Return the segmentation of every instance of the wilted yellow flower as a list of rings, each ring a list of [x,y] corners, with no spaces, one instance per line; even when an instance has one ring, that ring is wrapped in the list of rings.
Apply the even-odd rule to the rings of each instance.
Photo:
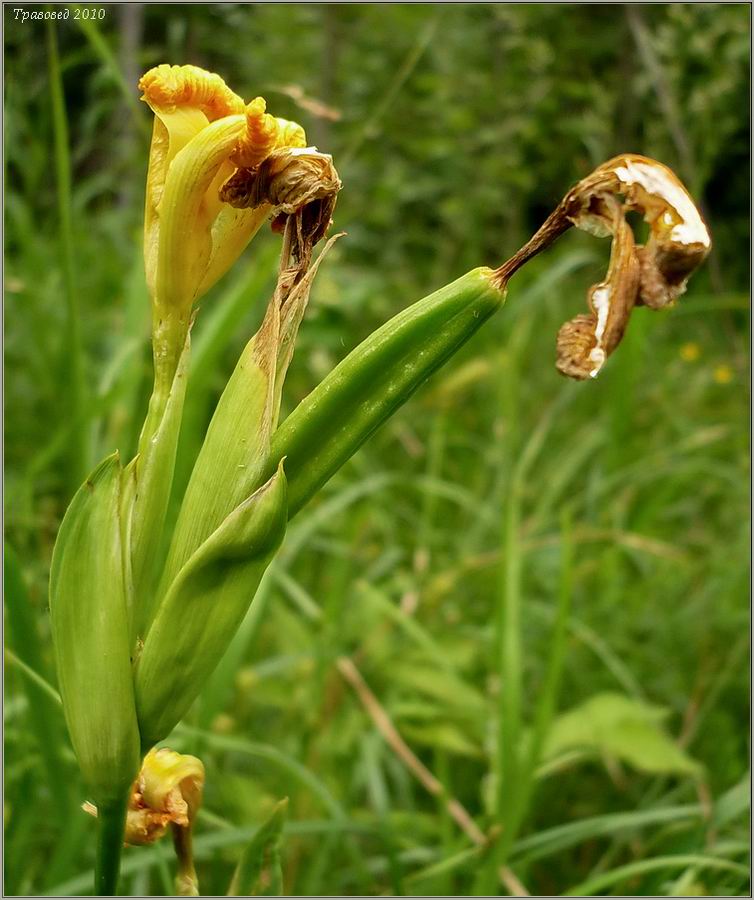
[[[147,185],[145,217],[145,263],[148,285],[159,315],[168,310],[187,321],[192,304],[224,274],[240,254],[273,208],[268,204],[252,209],[238,210],[221,201],[218,191],[239,166],[254,168],[274,150],[286,147],[306,147],[305,133],[300,125],[268,115],[264,98],[257,97],[247,105],[217,75],[193,66],[160,65],[145,73],[139,84],[144,100],[155,113]]]
[[[153,749],[145,756],[139,776],[134,786],[134,799],[139,795],[141,804],[154,815],[160,816],[169,815],[178,867],[175,883],[176,893],[180,896],[199,896],[198,883],[193,861],[192,840],[193,825],[201,803],[205,777],[204,765],[194,756],[179,754],[166,748]]]
[[[204,767],[200,760],[193,756],[180,754],[167,748],[151,749],[144,759],[136,786],[146,807],[169,814],[171,822],[186,827],[192,822],[201,803],[205,774]]]
[[[125,843],[133,845],[153,843],[161,838],[170,824],[185,828],[190,828],[201,804],[205,773],[203,763],[194,756],[180,754],[167,748],[151,749],[144,758],[139,774],[132,786],[129,801],[125,834]],[[98,808],[89,802],[82,805],[85,811],[96,817]]]
[[[202,800],[205,772],[202,762],[194,756],[180,754],[167,748],[151,749],[144,758],[139,774],[131,788],[127,812],[124,840],[127,845],[143,845],[157,842],[165,833],[169,825],[172,829],[173,842],[178,864],[175,885],[177,896],[198,896],[198,884],[193,861],[192,842],[193,825]],[[97,818],[98,807],[88,802],[83,804],[84,811]]]
[[[562,326],[557,337],[557,368],[561,373],[577,379],[596,376],[609,356],[622,338],[639,288],[640,269],[632,230],[626,221],[621,206],[615,198],[606,196],[603,200],[607,214],[612,221],[610,228],[613,238],[608,272],[604,281],[592,286],[588,294],[590,314],[581,314]]]
[[[699,266],[710,250],[711,240],[707,227],[687,190],[672,170],[655,160],[635,154],[623,154],[601,165],[568,194],[574,204],[568,215],[577,227],[602,235],[612,231],[605,219],[602,205],[606,196],[622,196],[624,209],[641,212],[650,228],[650,237],[645,246],[637,247],[636,255],[641,267],[641,282],[637,303],[657,309],[667,306],[684,293],[689,275]]]

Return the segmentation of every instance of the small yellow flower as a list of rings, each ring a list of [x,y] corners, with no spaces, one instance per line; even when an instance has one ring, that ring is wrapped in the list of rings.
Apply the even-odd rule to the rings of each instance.
[[[160,65],[145,73],[139,84],[144,100],[155,114],[147,184],[145,219],[145,263],[148,285],[158,316],[172,315],[187,323],[192,305],[229,269],[273,209],[267,204],[254,209],[236,210],[220,200],[219,190],[238,167],[255,168],[275,149],[306,146],[305,134],[300,125],[268,115],[264,98],[257,97],[247,105],[217,75],[193,66]]]
[[[697,361],[699,359],[701,352],[699,345],[694,342],[686,342],[680,347],[679,354],[682,360],[689,363]]]
[[[733,381],[734,374],[732,368],[726,364],[721,364],[715,367],[713,374],[714,381],[718,384],[723,385],[727,385]]]

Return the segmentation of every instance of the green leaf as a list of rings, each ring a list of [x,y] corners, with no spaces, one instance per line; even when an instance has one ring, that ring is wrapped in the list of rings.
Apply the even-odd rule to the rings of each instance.
[[[657,774],[699,775],[700,765],[680,749],[660,726],[667,712],[659,707],[647,704],[621,694],[605,692],[594,696],[579,706],[557,717],[550,730],[545,747],[545,758],[551,758],[569,749],[586,749],[622,760],[640,771]]]
[[[59,685],[69,731],[79,764],[97,805],[107,806],[118,800],[138,772],[140,756],[133,687],[120,520],[121,469],[117,452],[104,460],[74,496],[61,525],[53,554],[50,581],[50,603]]]
[[[164,738],[188,710],[230,643],[254,596],[263,574],[282,540],[287,523],[287,484],[281,464],[275,476],[233,511],[185,564],[162,599],[146,637],[135,675],[138,716],[144,748]]]
[[[443,750],[454,755],[480,759],[483,755],[482,748],[462,731],[460,727],[449,722],[438,722],[430,724],[414,724],[402,722],[400,728],[405,738],[411,743]]]
[[[606,872],[595,875],[564,892],[561,896],[589,896],[597,894],[603,894],[605,890],[620,882],[638,878],[650,872],[667,869],[668,870],[689,868],[718,870],[732,872],[742,879],[748,879],[749,872],[746,866],[710,855],[696,854],[677,854],[646,859],[620,866]]]
[[[482,693],[452,673],[441,670],[437,667],[406,662],[390,665],[390,678],[393,683],[406,687],[423,695],[440,701],[445,709],[457,714],[461,713],[463,717],[476,723],[481,727],[486,721],[490,709]]]
[[[243,852],[228,891],[228,896],[281,896],[283,892],[280,847],[282,832],[287,817],[288,799],[286,798],[276,804],[271,814],[259,828]]]
[[[717,828],[721,828],[738,819],[743,819],[747,817],[751,804],[751,785],[750,772],[740,781],[724,793],[715,803],[714,818],[714,823]]]

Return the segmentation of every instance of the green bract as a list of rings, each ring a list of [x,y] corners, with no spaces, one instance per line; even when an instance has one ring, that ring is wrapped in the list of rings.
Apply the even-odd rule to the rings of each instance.
[[[59,684],[68,728],[81,769],[95,802],[102,807],[118,801],[133,779],[139,767],[139,733],[137,727],[130,656],[131,646],[123,566],[124,550],[120,518],[121,470],[117,453],[107,458],[97,467],[75,495],[61,525],[53,555],[50,580],[50,605]]]
[[[220,659],[241,622],[267,566],[282,540],[287,522],[287,493],[285,476],[281,465],[273,478],[236,509],[187,561],[173,581],[150,628],[136,666],[136,696],[139,724],[145,750],[167,736],[186,712]]]
[[[288,283],[289,244],[285,242],[281,270],[281,278],[259,330],[247,344],[217,406],[195,465],[184,497],[163,575],[162,586],[164,591],[189,557],[235,507],[260,485],[260,477],[269,457],[270,441],[278,419],[282,388],[300,323],[307,304],[313,277],[332,240],[314,263],[293,285]],[[264,478],[270,478],[277,466],[273,466]]]

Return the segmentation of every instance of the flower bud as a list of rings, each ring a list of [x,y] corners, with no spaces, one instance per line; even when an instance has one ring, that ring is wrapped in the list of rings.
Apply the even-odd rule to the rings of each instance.
[[[92,796],[98,805],[108,806],[120,800],[139,767],[139,733],[136,719],[130,653],[130,632],[123,565],[124,561],[120,517],[121,469],[117,453],[101,462],[75,495],[62,522],[54,548],[50,578],[50,607],[59,685],[68,729],[79,765]]]
[[[135,679],[136,704],[143,748],[150,747],[165,737],[186,713],[220,659],[245,615],[264,572],[283,538],[287,523],[287,484],[281,465],[273,477],[229,515],[184,564],[162,597],[136,666]]]
[[[493,269],[478,268],[405,309],[363,341],[306,397],[279,427],[273,436],[266,474],[284,457],[289,483],[289,508],[292,517],[356,451],[372,433],[394,413],[453,353],[457,351],[505,301],[505,289],[498,284]]]

